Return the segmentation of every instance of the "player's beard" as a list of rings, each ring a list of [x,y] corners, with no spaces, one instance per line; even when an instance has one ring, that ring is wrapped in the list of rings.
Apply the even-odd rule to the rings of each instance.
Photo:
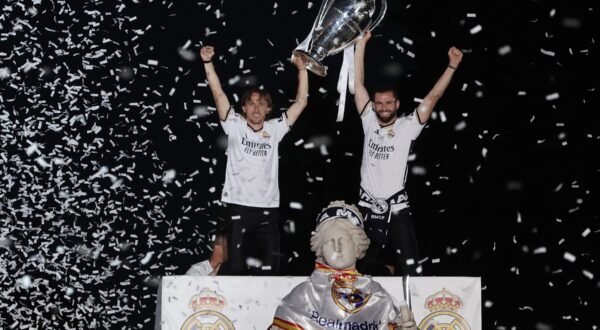
[[[388,111],[375,112],[380,122],[380,124],[388,124],[392,122],[395,118],[395,110]]]

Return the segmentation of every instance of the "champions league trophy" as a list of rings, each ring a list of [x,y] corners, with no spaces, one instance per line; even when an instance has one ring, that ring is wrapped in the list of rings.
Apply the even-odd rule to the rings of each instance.
[[[308,62],[307,68],[317,75],[322,76],[326,75],[327,71],[321,62],[325,57],[339,52],[356,41],[365,29],[373,29],[383,18],[387,8],[387,4],[386,0],[323,0],[319,12],[307,39],[297,48],[293,52],[293,54],[302,58],[306,64]],[[377,1],[381,2],[380,3],[378,16],[373,20]]]
[[[317,219],[317,226],[311,237],[311,250],[316,253],[317,260],[314,271],[308,280],[295,287],[281,302],[276,311],[270,330],[367,329],[393,329],[417,330],[413,315],[406,304],[401,304],[399,308],[394,305],[391,295],[369,276],[362,275],[355,270],[356,260],[364,257],[370,242],[363,228],[362,216],[356,207],[338,201],[332,203],[320,213]]]

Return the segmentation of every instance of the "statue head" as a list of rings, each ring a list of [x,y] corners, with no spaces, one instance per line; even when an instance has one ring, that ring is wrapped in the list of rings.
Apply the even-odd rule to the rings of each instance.
[[[321,212],[317,218],[317,226],[311,237],[311,250],[316,253],[317,260],[337,269],[354,269],[356,264],[356,260],[361,259],[365,254],[370,242],[363,228],[363,221],[362,216],[355,206],[346,204],[342,200],[333,202]]]

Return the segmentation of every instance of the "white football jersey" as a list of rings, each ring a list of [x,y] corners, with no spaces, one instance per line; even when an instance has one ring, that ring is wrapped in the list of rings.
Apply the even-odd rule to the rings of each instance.
[[[226,119],[220,123],[228,137],[226,177],[221,200],[225,202],[254,207],[279,207],[280,197],[278,183],[278,168],[279,164],[278,153],[278,144],[289,130],[288,122],[282,117],[265,121],[262,130],[254,131],[247,123],[245,118],[231,109]]]
[[[407,162],[412,143],[417,138],[424,126],[420,123],[415,110],[410,115],[399,117],[389,126],[380,126],[371,104],[361,116],[364,134],[363,154],[361,168],[361,186],[375,198],[386,199],[404,188],[407,171]]]

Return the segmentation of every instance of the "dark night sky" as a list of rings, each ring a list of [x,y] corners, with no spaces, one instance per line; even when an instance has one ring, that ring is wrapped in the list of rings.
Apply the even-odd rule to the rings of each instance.
[[[0,113],[1,127],[0,326],[99,328],[151,328],[158,276],[183,274],[190,265],[208,256],[207,241],[223,210],[218,206],[226,160],[213,103],[197,53],[202,43],[214,45],[219,59],[214,63],[231,101],[249,86],[263,86],[273,94],[276,109],[285,109],[296,94],[296,70],[288,61],[292,49],[307,36],[320,3],[305,1],[81,1],[7,1],[0,15]],[[600,121],[598,114],[598,5],[592,1],[435,2],[394,0],[366,50],[366,87],[382,82],[398,83],[403,111],[410,111],[430,89],[447,64],[447,49],[454,44],[465,52],[461,66],[414,147],[407,186],[416,223],[424,276],[482,276],[483,329],[597,329],[600,325],[597,311],[600,301],[598,163]],[[328,77],[310,76],[309,106],[282,143],[280,165],[282,224],[282,275],[309,275],[314,260],[307,243],[316,213],[333,199],[356,200],[363,134],[350,94],[344,121],[336,124],[337,77],[342,56],[327,57]]]

